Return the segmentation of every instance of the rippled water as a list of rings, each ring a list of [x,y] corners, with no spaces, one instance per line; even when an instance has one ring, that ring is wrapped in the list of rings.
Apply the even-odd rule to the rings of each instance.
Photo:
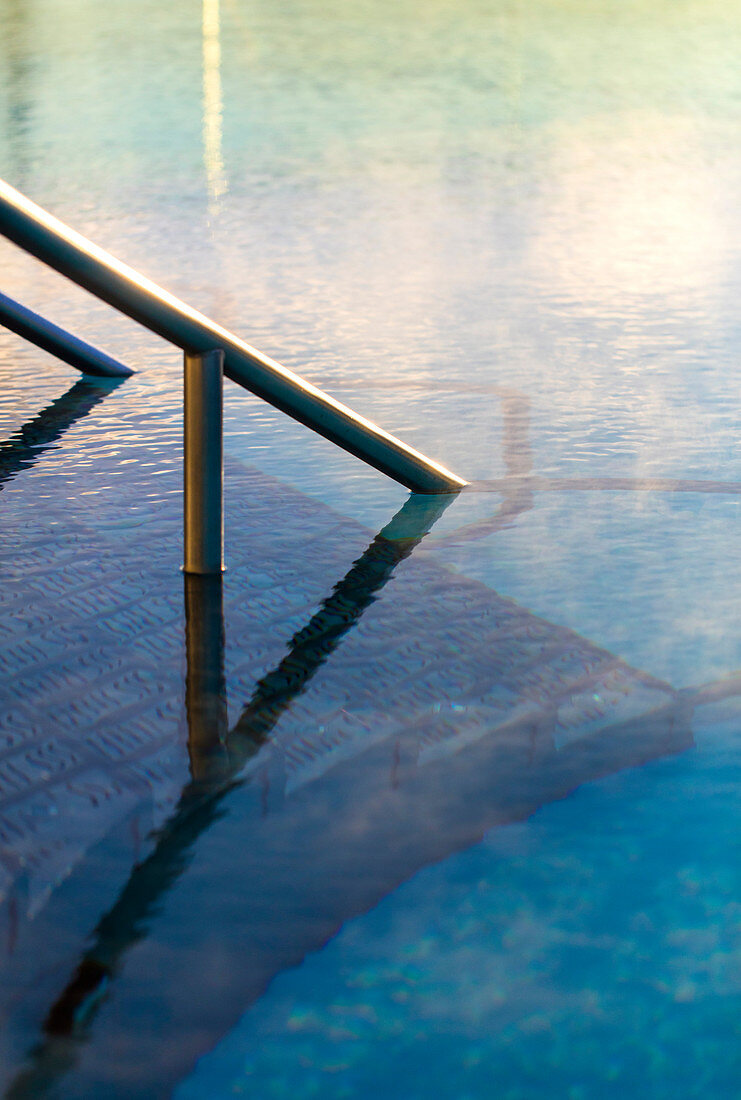
[[[725,682],[741,667],[738,412],[734,381],[739,356],[741,15],[731,0],[458,1],[228,0],[155,5],[144,0],[0,0],[0,162],[4,178],[99,244],[360,412],[475,483],[446,510],[423,546],[426,558],[508,596],[556,626],[569,628],[633,666],[680,689]],[[216,1054],[204,1061],[181,1095],[409,1096],[553,1096],[569,1097],[734,1095],[741,1085],[735,1020],[739,1014],[738,878],[729,783],[738,779],[738,726],[726,701],[724,714],[697,711],[695,748],[686,757],[604,780],[472,850],[419,873],[297,970],[281,975]],[[0,495],[9,523],[16,502],[53,497],[56,462],[66,505],[76,516],[75,470],[102,500],[135,463],[152,474],[139,510],[146,529],[180,464],[181,403],[179,354],[7,244],[0,243],[2,290],[127,362],[139,372],[65,432]],[[375,532],[403,502],[405,491],[228,383],[226,452]],[[74,384],[71,370],[0,333],[0,435],[6,440]],[[626,861],[646,868],[656,891],[624,874]],[[636,901],[618,929],[611,907],[616,896]],[[704,808],[683,832],[686,803]],[[567,917],[575,880],[583,902]]]

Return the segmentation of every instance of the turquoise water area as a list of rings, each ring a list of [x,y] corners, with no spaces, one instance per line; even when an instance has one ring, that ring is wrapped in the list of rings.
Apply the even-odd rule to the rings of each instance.
[[[373,538],[405,503],[406,491],[228,383],[223,668],[207,714],[249,734],[211,787],[197,750],[190,598],[180,579],[181,366],[179,353],[0,240],[1,290],[137,368],[120,387],[70,391],[73,372],[5,332],[0,339],[0,500],[4,678],[0,749],[0,1086],[19,1096],[522,1098],[741,1096],[738,804],[741,647],[737,371],[739,359],[741,16],[732,0],[373,0],[117,0],[0,0],[0,176],[118,257],[473,484],[439,515],[422,542]],[[120,732],[147,761],[146,797],[114,771],[95,773],[85,810],[50,784],[51,754],[79,753]],[[50,1039],[49,1011],[88,979],[70,1031]],[[104,830],[94,825],[93,800],[120,805]],[[277,705],[275,682],[299,668],[300,685]],[[25,777],[44,767],[37,802],[23,802]],[[183,802],[199,809],[184,829]]]
[[[522,824],[491,831],[480,845],[421,872],[364,917],[347,925],[324,950],[275,980],[268,992],[175,1094],[180,1100],[219,1095],[348,1097],[382,1095],[392,1097],[585,1097],[738,1095],[738,1001],[739,931],[737,793],[741,762],[736,727],[719,724],[698,732],[698,747],[683,757],[592,784]]]

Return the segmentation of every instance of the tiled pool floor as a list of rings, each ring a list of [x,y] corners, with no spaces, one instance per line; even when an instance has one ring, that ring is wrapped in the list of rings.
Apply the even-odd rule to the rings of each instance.
[[[426,556],[421,538],[444,503],[414,497],[378,536],[276,480],[229,460],[226,475],[227,572],[222,585],[186,580],[180,572],[181,498],[178,474],[158,470],[156,506],[144,505],[153,480],[142,464],[130,463],[120,478],[122,454],[90,469],[65,470],[51,454],[35,469],[32,488],[21,466],[35,458],[27,432],[5,456],[2,612],[6,628],[0,660],[3,679],[0,755],[0,1011],[3,1017],[3,1079],[7,1084],[42,1037],[12,1095],[35,1095],[52,1080],[62,1095],[79,1095],[78,1071],[88,1094],[151,1095],[173,1085],[263,991],[272,977],[327,941],[344,921],[367,910],[421,868],[474,843],[494,824],[521,819],[588,780],[691,745],[690,709],[682,693]],[[177,884],[190,900],[175,907],[166,900]],[[61,487],[76,478],[74,506]],[[40,425],[51,435],[59,414]]]

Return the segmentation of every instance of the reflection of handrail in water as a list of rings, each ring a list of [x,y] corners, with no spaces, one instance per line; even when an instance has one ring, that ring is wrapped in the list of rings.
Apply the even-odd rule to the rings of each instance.
[[[157,835],[153,853],[133,870],[114,907],[98,922],[94,944],[84,955],[73,976],[48,1013],[45,1022],[45,1037],[32,1054],[32,1065],[18,1076],[7,1096],[17,1098],[40,1094],[72,1069],[92,1018],[128,951],[147,935],[149,920],[191,862],[194,845],[223,814],[222,801],[242,784],[242,769],[266,741],[280,717],[354,625],[399,564],[410,553],[451,499],[413,498],[374,540],[304,628],[294,635],[287,656],[257,684],[251,698],[231,732],[227,728],[221,577],[185,577],[187,665],[186,700],[192,781],[184,788],[174,813]],[[696,693],[678,692],[665,717],[653,719],[671,752],[687,743],[687,722],[692,706],[730,693],[712,684]],[[527,480],[527,463],[512,463],[513,475],[509,480],[510,498],[499,515],[502,522],[531,505],[526,493],[520,494],[517,487]],[[545,726],[536,736],[548,738]],[[466,817],[464,805],[460,807],[461,821]]]
[[[452,501],[448,495],[435,497],[412,496],[375,538],[307,624],[292,637],[286,657],[257,683],[251,698],[229,734],[226,728],[223,665],[223,615],[220,577],[213,578],[213,583],[201,585],[197,576],[186,582],[188,680],[186,689],[191,770],[194,782],[231,780],[266,739],[284,711],[299,694],[388,581],[398,564],[410,555]]]
[[[532,508],[534,495],[543,492],[563,493],[580,492],[629,492],[690,493],[732,496],[741,495],[741,483],[686,479],[597,477],[587,478],[549,478],[530,474],[518,475],[495,479],[471,482],[463,492],[500,493],[504,499],[496,514],[477,520],[431,539],[429,544],[437,547],[458,544],[484,538],[508,526],[517,515]]]
[[[495,391],[502,401],[503,427],[503,456],[506,472],[504,477],[470,481],[463,493],[501,493],[502,503],[496,514],[475,521],[430,539],[430,545],[439,546],[452,545],[484,538],[510,525],[515,517],[532,508],[535,494],[545,492],[561,493],[584,492],[657,492],[741,495],[741,483],[691,479],[677,479],[662,477],[631,478],[627,477],[546,477],[533,473],[532,449],[529,438],[530,404],[528,398],[521,394],[496,387]]]
[[[310,910],[325,884],[330,900],[339,881],[349,881],[339,908],[324,913],[318,929],[287,930],[273,961],[277,970],[298,961],[298,955],[322,943],[340,921],[369,906],[368,891],[391,889],[408,874],[411,860],[432,861],[474,841],[482,828],[477,809],[483,798],[491,802],[483,824],[524,817],[543,800],[561,796],[585,779],[686,748],[691,742],[689,720],[693,704],[712,701],[713,684],[697,693],[676,691],[633,670],[633,683],[653,690],[658,707],[635,719],[620,722],[607,738],[589,738],[553,752],[555,715],[546,704],[542,720],[526,716],[471,751],[466,763],[458,756],[424,764],[418,778],[406,776],[400,798],[375,783],[388,774],[378,767],[383,746],[368,746],[372,764],[353,773],[353,784],[330,770],[322,790],[288,800],[287,811],[266,820],[243,818],[244,805],[232,820],[221,805],[227,795],[247,791],[241,772],[285,711],[422,536],[406,527],[405,507],[341,580],[304,629],[294,635],[288,656],[259,682],[232,733],[227,733],[224,676],[224,642],[220,578],[186,578],[188,676],[186,691],[192,776],[170,821],[157,833],[155,850],[133,872],[113,908],[102,919],[74,975],[45,1018],[45,1036],[7,1095],[13,1100],[40,1095],[73,1068],[96,1011],[131,948],[148,935],[150,921],[192,860],[194,846],[220,818],[232,832],[228,849],[258,894],[264,888],[266,908],[287,888],[286,870],[272,870],[270,838],[276,829],[275,851],[286,853],[297,838],[296,862],[317,853],[300,839],[304,828],[311,834],[319,819],[326,823],[327,835],[319,866],[302,871],[291,896],[300,896],[311,872],[317,881],[307,901]],[[244,982],[244,1007],[260,993],[266,965],[257,948]],[[540,621],[523,611],[519,627],[505,629],[504,650],[518,646],[522,628],[531,633]],[[368,883],[362,890],[357,884],[364,876],[346,874],[353,861],[367,872]],[[570,632],[552,626],[553,639],[568,647]],[[245,844],[245,820],[251,820],[250,842]],[[585,643],[598,659],[611,656]],[[547,768],[539,767],[540,753],[547,752]],[[251,799],[262,799],[259,783]],[[401,763],[410,749],[401,746]],[[346,834],[347,853],[339,853]]]
[[[503,423],[502,456],[507,473],[505,477],[497,480],[497,491],[502,495],[502,502],[496,514],[459,528],[452,532],[430,539],[430,545],[438,546],[480,537],[495,533],[511,525],[515,518],[533,507],[532,477],[533,457],[530,435],[530,401],[524,394],[496,387],[496,394],[501,398]]]
[[[254,745],[263,743],[283,712],[336,647],[343,636],[354,624],[389,579],[397,565],[408,557],[448,506],[450,497],[411,497],[392,520],[376,537],[306,626],[292,637],[288,654],[277,668],[262,678],[230,735],[230,742],[239,754],[241,744]]]
[[[191,846],[219,817],[230,832],[224,849],[247,880],[238,886],[231,878],[227,889],[245,901],[246,916],[221,915],[240,945],[236,953],[250,962],[233,974],[230,998],[240,1000],[239,1014],[258,997],[274,974],[298,962],[309,951],[323,945],[343,921],[367,909],[416,870],[476,841],[491,825],[524,818],[544,801],[563,796],[581,781],[688,747],[691,742],[686,704],[655,683],[657,709],[636,721],[620,723],[610,736],[553,752],[555,715],[541,723],[527,715],[469,749],[468,753],[434,761],[404,777],[401,792],[389,778],[386,743],[365,747],[370,759],[349,781],[341,763],[318,792],[301,792],[275,817],[260,815],[260,785],[233,816],[223,814],[218,804],[228,792],[238,793],[239,781],[216,785],[198,801],[197,784],[189,785],[194,804],[190,814],[184,801],[160,837],[155,853],[132,873],[124,893],[96,930],[96,941],[46,1019],[46,1037],[34,1053],[34,1065],[17,1080],[17,1090],[9,1093],[10,1100],[38,1095],[39,1080],[71,1067],[96,1007],[121,965],[124,953],[148,934],[149,919],[189,863]],[[174,1040],[162,1039],[163,1050],[183,1046],[178,1076],[194,1055],[192,1033],[182,1034],[167,1015]],[[176,979],[168,986],[180,1005],[192,1001],[198,982],[189,991]],[[393,754],[393,769],[402,766],[411,746],[401,737]],[[262,946],[261,925],[274,912],[278,932]],[[149,1077],[144,1092],[131,1087],[130,1095],[154,1095]],[[550,765],[543,770],[538,763],[543,750]],[[210,898],[216,915],[221,912],[219,899]],[[227,1002],[227,982],[223,982],[220,996]],[[213,1029],[213,1004],[206,1009]]]
[[[59,439],[71,425],[84,417],[124,379],[112,379],[93,383],[85,379],[80,379],[68,391],[19,429],[6,441],[0,443],[0,485],[36,463],[41,454]]]
[[[520,478],[532,492],[580,492],[603,491],[709,493],[741,495],[741,482],[731,482],[709,479],[689,479],[658,477],[634,478],[612,476],[598,477],[564,478],[530,475]],[[506,491],[512,479],[505,477],[471,482],[465,491],[501,493]]]
[[[230,734],[227,729],[224,665],[224,634],[221,577],[185,576],[187,672],[186,699],[192,780],[183,790],[172,816],[158,832],[155,850],[133,870],[117,901],[96,927],[94,944],[84,955],[73,976],[48,1013],[44,1024],[45,1040],[32,1051],[32,1066],[20,1073],[7,1094],[10,1100],[39,1095],[75,1065],[77,1045],[126,952],[147,934],[146,921],[188,865],[193,844],[221,815],[220,802],[240,782],[239,773],[264,742],[283,712],[303,689],[388,581],[399,563],[409,556],[452,500],[451,496],[412,496],[376,537],[308,623],[292,638],[286,658],[260,681]]]
[[[184,574],[187,673],[186,678],[185,698],[188,732],[188,748],[191,778],[196,783],[208,783],[228,766],[227,746],[228,724],[226,686],[224,670],[224,650],[225,646],[222,575]]]

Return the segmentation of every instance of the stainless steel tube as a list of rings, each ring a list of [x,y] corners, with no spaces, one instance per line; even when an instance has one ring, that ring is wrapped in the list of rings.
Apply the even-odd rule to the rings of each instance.
[[[223,351],[212,350],[204,353],[185,353],[184,361],[184,573],[207,575],[220,574],[223,570]]]
[[[357,457],[418,493],[455,493],[466,485],[465,481],[327,395],[275,361],[268,358],[77,233],[0,180],[0,232],[33,255],[121,311],[186,351],[205,352],[215,347],[223,348],[225,375]]]
[[[25,339],[86,374],[99,377],[128,377],[134,372],[128,367],[10,298],[0,292],[0,323]]]

